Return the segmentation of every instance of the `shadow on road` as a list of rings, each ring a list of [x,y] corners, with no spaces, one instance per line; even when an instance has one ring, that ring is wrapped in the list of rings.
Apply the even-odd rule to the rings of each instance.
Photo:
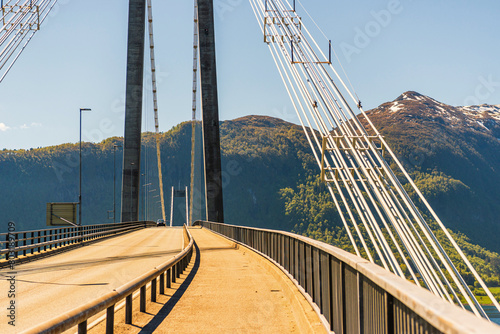
[[[199,268],[200,264],[200,250],[195,242],[194,246],[196,250],[196,257],[194,265],[192,269],[189,274],[184,281],[179,287],[176,292],[172,295],[168,301],[158,312],[148,324],[143,327],[139,333],[141,334],[152,333],[158,328],[163,321],[170,313],[185,292],[195,276]]]
[[[36,263],[28,264],[29,268],[22,269],[20,268],[16,270],[18,276],[19,275],[35,272],[37,273],[55,271],[68,270],[76,268],[88,268],[101,265],[109,264],[113,262],[129,261],[144,258],[163,257],[170,254],[175,255],[179,253],[179,250],[174,250],[167,252],[163,251],[159,252],[150,252],[132,255],[120,256],[112,256],[99,259],[94,259],[79,261],[62,262],[51,265],[42,264],[38,265]],[[0,277],[7,276],[10,269],[0,270]]]

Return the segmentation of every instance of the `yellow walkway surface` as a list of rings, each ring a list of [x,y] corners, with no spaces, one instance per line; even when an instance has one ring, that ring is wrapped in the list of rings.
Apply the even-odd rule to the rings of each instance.
[[[238,245],[206,229],[190,228],[197,246],[196,254],[187,269],[175,283],[152,303],[148,301],[146,313],[134,313],[133,325],[125,325],[123,308],[117,312],[115,318],[115,333],[326,333],[319,318],[310,305],[296,287],[279,269],[266,259],[246,248]],[[104,333],[104,321],[91,329],[89,333]],[[134,300],[134,309],[139,308],[138,301]]]

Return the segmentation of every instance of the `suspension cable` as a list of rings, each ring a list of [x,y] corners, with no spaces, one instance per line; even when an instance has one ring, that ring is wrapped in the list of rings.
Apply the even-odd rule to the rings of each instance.
[[[461,249],[436,215],[384,139],[363,110],[348,78],[349,89],[332,64],[330,55],[326,57],[288,0],[249,0],[264,37],[294,107],[321,171],[321,178],[327,185],[355,251],[359,255],[357,243],[361,243],[361,248],[368,259],[399,275],[426,287],[440,297],[463,307],[462,297],[475,314],[487,318],[486,314],[424,218],[422,209],[436,222],[459,256],[461,263],[465,265],[500,311],[500,306]],[[413,188],[423,206],[417,208],[401,183],[405,183]],[[393,161],[405,180],[400,181],[390,166]],[[351,97],[351,103],[344,96]],[[360,114],[353,112],[357,108]]]
[[[188,225],[193,222],[194,193],[195,159],[195,150],[196,128],[197,95],[198,61],[198,19],[197,0],[194,0],[194,18],[193,41],[193,75],[192,98],[192,127],[191,150],[191,164],[190,187],[190,215]]]
[[[159,123],[158,114],[157,92],[155,58],[154,51],[153,24],[152,11],[152,7],[151,0],[147,0],[148,14],[149,42],[150,40],[150,55],[151,63],[152,81],[153,101],[154,107],[155,129],[156,147],[157,163],[159,180],[160,196],[162,215],[164,222],[166,222],[166,218],[164,196],[163,183],[161,163],[160,142]]]
[[[1,2],[0,15],[0,83],[2,82],[18,59],[42,24],[58,0],[7,0]]]

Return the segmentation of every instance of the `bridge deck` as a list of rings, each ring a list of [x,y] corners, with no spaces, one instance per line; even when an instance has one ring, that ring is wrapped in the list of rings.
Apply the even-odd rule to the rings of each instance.
[[[194,228],[190,229],[199,249],[185,273],[166,291],[166,295],[160,295],[155,303],[148,303],[147,313],[134,313],[133,325],[125,325],[123,319],[123,310],[117,312],[115,323],[115,333],[273,333],[321,333],[325,332],[316,313],[291,281],[276,267],[267,260],[251,251],[205,229]],[[89,331],[91,333],[104,333],[104,322]]]
[[[2,309],[0,325],[0,334],[18,333],[101,296],[143,274],[146,269],[151,269],[167,260],[169,256],[175,256],[182,248],[182,229],[148,228],[95,243],[50,257],[32,262],[18,265],[14,270],[15,274],[10,274],[10,269],[0,269],[0,305]],[[9,285],[7,280],[10,275],[15,275],[16,279],[15,289],[16,317],[15,327],[9,326],[6,319],[7,307],[12,299],[8,298]]]

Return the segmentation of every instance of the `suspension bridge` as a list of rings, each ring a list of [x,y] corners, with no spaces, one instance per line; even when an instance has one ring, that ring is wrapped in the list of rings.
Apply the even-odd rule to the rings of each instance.
[[[118,224],[82,225],[80,221],[65,227],[2,234],[2,291],[14,291],[0,298],[6,312],[1,332],[58,333],[77,327],[79,334],[89,331],[110,333],[133,330],[140,332],[235,332],[434,333],[499,333],[471,290],[471,285],[479,285],[500,312],[500,305],[473,266],[424,197],[385,140],[370,120],[336,57],[331,43],[317,42],[304,23],[293,0],[249,0],[263,39],[291,100],[318,166],[318,174],[327,187],[353,247],[355,254],[292,233],[231,225],[224,222],[213,4],[211,0],[199,0],[194,2],[191,187],[177,194],[186,198],[186,225],[182,228],[160,228],[153,222],[138,220],[141,183],[141,128],[146,38],[148,36],[156,142],[156,163],[162,219],[167,221],[160,151],[152,0],[129,0],[129,12],[121,219]],[[2,28],[0,32],[0,84],[47,17],[57,0],[5,0],[1,2]],[[198,96],[201,102],[204,160],[206,221],[192,221],[196,132],[195,125]],[[467,284],[457,267],[465,267],[475,282]],[[409,198],[408,188],[418,195],[417,202]],[[443,243],[452,245],[452,255],[443,250]],[[172,188],[172,202],[176,194]]]

